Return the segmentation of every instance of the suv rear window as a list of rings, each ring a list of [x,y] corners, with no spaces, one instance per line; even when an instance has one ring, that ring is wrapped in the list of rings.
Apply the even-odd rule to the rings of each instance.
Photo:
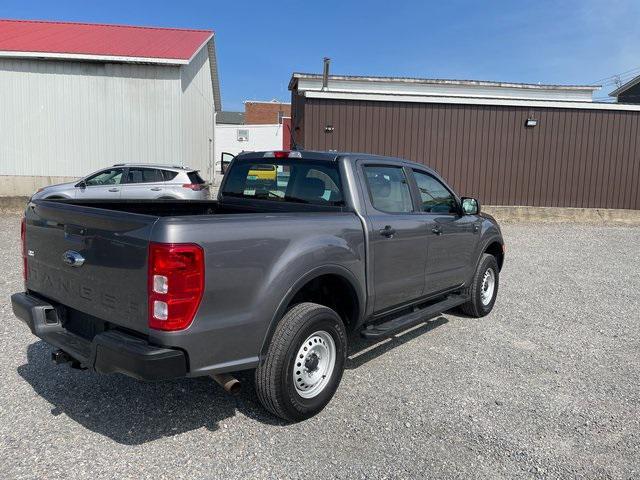
[[[178,174],[176,171],[162,170],[163,178],[164,176],[164,181],[170,181],[174,179]]]
[[[192,171],[194,172],[190,172],[187,174],[192,184],[202,184],[206,183],[201,177],[198,172],[199,171]]]
[[[342,188],[336,162],[318,161],[282,158],[284,159],[250,159],[236,160],[228,173],[222,194],[231,197],[322,205],[330,205],[337,206],[343,204]]]

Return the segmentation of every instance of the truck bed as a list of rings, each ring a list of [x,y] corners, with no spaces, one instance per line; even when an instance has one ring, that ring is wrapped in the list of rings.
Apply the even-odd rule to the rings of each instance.
[[[112,210],[161,217],[199,215],[217,215],[259,213],[299,212],[345,211],[344,207],[301,204],[286,202],[279,203],[271,201],[250,200],[242,199],[229,199],[223,203],[213,200],[76,200],[59,199],[61,200],[43,200],[35,201],[36,204],[52,202],[96,208],[106,210]]]
[[[35,200],[26,209],[27,291],[60,309],[65,325],[88,340],[100,331],[115,329],[141,336],[153,345],[182,349],[189,352],[189,376],[253,366],[274,313],[291,287],[319,265],[330,265],[336,270],[352,272],[356,283],[364,285],[364,234],[362,224],[356,215],[341,208],[290,204],[283,208],[275,202],[257,202],[227,205],[216,202],[173,201],[55,201]],[[148,258],[150,243],[200,245],[205,255],[205,290],[193,324],[178,334],[151,329],[148,324]],[[81,255],[81,265],[65,264],[67,255]]]

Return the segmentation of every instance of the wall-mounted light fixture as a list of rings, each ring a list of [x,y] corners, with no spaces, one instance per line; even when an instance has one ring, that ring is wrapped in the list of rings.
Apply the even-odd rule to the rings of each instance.
[[[533,127],[537,126],[538,122],[535,118],[534,118],[531,117],[526,120],[525,125],[527,127]]]
[[[334,127],[331,125],[326,125],[325,128],[325,133],[332,133],[334,131]]]

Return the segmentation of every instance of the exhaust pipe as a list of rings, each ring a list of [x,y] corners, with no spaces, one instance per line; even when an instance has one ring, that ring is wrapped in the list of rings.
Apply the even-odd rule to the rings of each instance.
[[[55,364],[59,365],[71,362],[73,361],[73,358],[67,353],[60,349],[51,353],[51,359]]]
[[[222,374],[214,374],[210,376],[228,393],[232,395],[236,395],[240,393],[241,389],[241,385],[240,381],[236,378],[229,374],[224,373]]]
[[[329,73],[330,59],[329,57],[324,57],[323,62],[323,66],[322,87],[322,91],[326,91],[328,88]]]
[[[69,363],[71,368],[79,370],[85,370],[88,368],[84,366],[83,367],[82,363],[74,358],[66,352],[60,349],[51,353],[51,359],[56,365],[60,365],[64,364]]]

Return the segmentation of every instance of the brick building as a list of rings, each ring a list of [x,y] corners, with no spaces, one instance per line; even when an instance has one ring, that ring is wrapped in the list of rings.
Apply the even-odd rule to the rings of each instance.
[[[245,101],[245,108],[244,123],[247,125],[262,124],[282,124],[282,118],[291,116],[291,103],[282,103],[274,100],[269,102],[257,101]]]

